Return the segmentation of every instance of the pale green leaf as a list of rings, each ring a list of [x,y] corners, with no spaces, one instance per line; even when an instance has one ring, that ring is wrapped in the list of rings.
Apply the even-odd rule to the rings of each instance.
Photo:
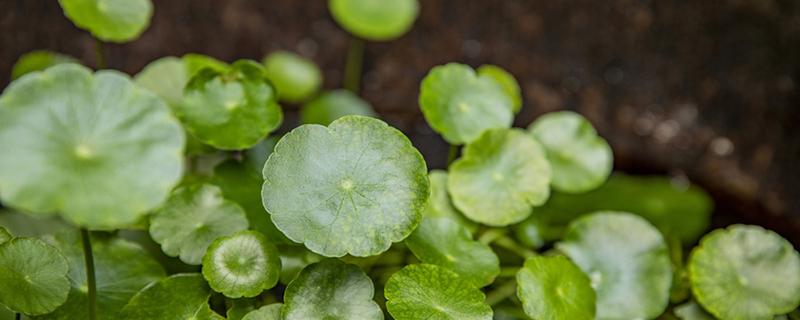
[[[239,232],[230,236],[217,238],[209,247],[203,259],[202,273],[212,288],[230,298],[253,297],[270,288],[274,287],[277,283],[280,275],[281,263],[277,248],[258,232],[249,230]]]
[[[419,4],[417,0],[400,0],[386,1],[364,0],[328,0],[329,9],[334,19],[347,31],[358,37],[375,41],[385,41],[399,37],[410,30],[419,12]]]
[[[44,50],[36,50],[24,54],[19,58],[12,68],[11,80],[14,80],[26,74],[36,71],[42,71],[54,65],[66,63],[79,63],[76,59],[70,56],[55,52]]]
[[[282,101],[293,103],[298,103],[312,97],[318,91],[322,84],[322,74],[318,67],[310,60],[291,52],[285,51],[276,51],[265,57],[263,61],[266,76],[275,87],[279,98]]]
[[[77,27],[90,31],[94,37],[104,41],[123,43],[136,39],[148,26],[153,13],[153,6],[150,0],[58,0],[65,14]]]
[[[447,217],[456,221],[468,229],[473,234],[478,228],[478,224],[472,221],[467,218],[453,206],[450,196],[447,189],[448,172],[441,170],[432,170],[429,172],[430,192],[429,200],[423,212],[423,217]]]
[[[518,113],[522,106],[522,96],[520,87],[517,81],[511,73],[495,65],[487,64],[489,65],[482,65],[476,70],[479,77],[486,77],[496,82],[501,87],[503,91],[512,102],[512,110],[514,113]]]
[[[300,111],[300,118],[302,123],[307,124],[313,124],[328,125],[335,120],[344,116],[351,115],[357,115],[377,117],[370,104],[349,90],[339,89],[323,93],[304,105]]]
[[[522,269],[518,272],[516,277],[518,285],[517,295],[521,301],[526,314],[536,320],[559,320],[563,319],[580,320],[591,320],[595,318],[595,302],[596,298],[594,290],[591,286],[589,278],[576,266],[563,256],[556,256],[548,257],[536,256],[526,260]]]

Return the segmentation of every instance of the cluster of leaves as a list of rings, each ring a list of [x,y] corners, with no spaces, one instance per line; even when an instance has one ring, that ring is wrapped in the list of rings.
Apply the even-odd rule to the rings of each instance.
[[[449,64],[434,67],[421,83],[419,103],[426,120],[456,151],[447,170],[429,170],[422,156],[404,134],[379,119],[370,106],[349,90],[320,91],[322,74],[311,61],[289,52],[273,52],[262,61],[240,60],[230,64],[197,54],[155,60],[132,79],[116,71],[92,71],[59,54],[38,51],[23,57],[14,69],[14,81],[0,97],[0,198],[10,209],[0,215],[0,320],[23,314],[33,319],[384,319],[540,319],[785,319],[800,303],[800,254],[781,236],[757,226],[735,225],[706,234],[712,203],[703,190],[662,177],[636,177],[612,173],[613,154],[608,144],[582,115],[566,111],[543,114],[525,130],[510,127],[522,104],[521,89],[512,75],[498,66]],[[119,42],[132,40],[145,29],[153,10],[149,0],[59,0],[68,18],[100,39]],[[347,31],[368,40],[389,40],[409,30],[419,10],[417,1],[330,0],[331,14]],[[284,119],[280,103],[301,104],[301,125],[281,137],[275,134]]]

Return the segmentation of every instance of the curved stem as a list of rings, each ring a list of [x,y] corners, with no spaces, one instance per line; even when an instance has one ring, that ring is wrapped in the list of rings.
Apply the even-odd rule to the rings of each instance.
[[[532,250],[531,250],[520,245],[510,238],[506,236],[502,236],[495,240],[493,243],[512,252],[516,254],[525,259],[532,257],[538,254]]]
[[[100,70],[106,68],[106,64],[103,44],[101,40],[95,38],[94,41],[95,41],[96,69]]]
[[[507,233],[504,229],[496,228],[486,230],[483,234],[482,233],[478,239],[478,241],[484,244],[488,245],[495,241],[496,240],[502,237]]]
[[[493,306],[511,296],[516,292],[516,282],[513,280],[511,280],[493,290],[486,295],[486,303]]]
[[[87,280],[88,294],[88,302],[89,320],[97,320],[96,284],[93,255],[90,236],[89,232],[85,228],[80,230],[84,254]]]
[[[353,37],[351,40],[347,55],[344,76],[344,88],[352,92],[358,94],[360,86],[363,59],[364,49],[364,45],[363,40]]]

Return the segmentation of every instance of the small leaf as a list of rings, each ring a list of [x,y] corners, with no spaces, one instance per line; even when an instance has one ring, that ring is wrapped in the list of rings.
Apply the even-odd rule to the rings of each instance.
[[[663,313],[668,304],[672,278],[671,265],[666,244],[661,234],[645,220],[633,214],[616,212],[598,212],[579,218],[570,224],[562,242],[555,246],[573,260],[590,278],[597,295],[597,319],[652,319]]]
[[[520,86],[512,74],[498,66],[492,65],[482,65],[476,70],[479,77],[486,77],[496,82],[502,89],[512,103],[512,110],[514,113],[518,113],[522,106],[522,98]]]
[[[4,243],[12,239],[13,237],[4,227],[0,226],[0,244]]]
[[[209,308],[208,300],[212,292],[203,279],[202,275],[195,273],[190,274],[177,274],[151,284],[134,295],[122,311],[121,320],[139,320],[143,319],[156,320],[191,319],[196,320],[225,320]]]
[[[478,228],[478,224],[468,219],[453,206],[452,202],[447,189],[448,172],[441,170],[431,170],[429,173],[430,191],[430,195],[428,203],[423,212],[423,217],[448,217],[459,223],[468,229],[473,234]]]
[[[590,320],[595,318],[595,292],[591,286],[589,278],[576,266],[563,256],[544,257],[536,256],[527,259],[522,269],[518,272],[516,277],[518,285],[517,295],[522,302],[523,307],[527,315],[534,319],[548,320],[571,319],[577,320],[584,319]]]
[[[311,250],[324,256],[339,257],[349,253],[355,256],[375,255],[387,250],[392,242],[397,242],[408,236],[418,223],[429,193],[426,165],[421,155],[401,132],[376,119],[362,116],[348,116],[336,120],[327,127],[316,125],[303,125],[293,130],[282,138],[268,160],[263,171],[265,179],[262,194],[264,205],[278,229],[295,242],[302,242]]]
[[[348,319],[353,320],[368,319],[383,319],[383,314],[378,304],[373,301],[374,289],[372,282],[369,277],[357,267],[334,259],[328,259],[308,266],[287,286],[284,295],[284,304],[282,315],[284,320],[333,319]]]
[[[522,222],[514,225],[513,228],[516,239],[523,245],[536,249],[542,248],[548,240],[558,237],[553,234],[558,234],[559,237],[562,230],[552,227],[542,220],[540,216],[533,213],[531,216]]]
[[[707,311],[721,319],[770,319],[775,316],[790,312],[800,305],[800,256],[790,243],[777,234],[757,226],[745,225],[734,225],[724,229],[715,230],[702,238],[699,245],[692,252],[688,267],[694,297]]]
[[[485,131],[489,129],[510,128],[513,118],[513,103],[506,95],[502,88],[493,79],[486,77],[478,77],[473,69],[463,64],[450,63],[445,65],[435,67],[426,75],[421,84],[420,89],[419,103],[424,116],[431,128],[442,135],[445,140],[452,144],[458,145],[474,141]]]
[[[212,288],[230,298],[251,297],[257,296],[264,290],[274,287],[278,282],[281,266],[277,248],[257,231],[241,231],[231,236],[217,238],[209,247],[203,259],[202,273]]]
[[[97,294],[99,298],[97,301],[98,319],[118,320],[121,310],[133,295],[151,282],[155,282],[166,276],[165,272],[159,263],[139,245],[117,237],[99,236],[93,235],[91,240],[95,271]],[[69,263],[69,277],[71,288],[67,301],[53,312],[38,318],[42,320],[64,319],[89,319],[87,307],[89,299],[84,256],[81,239],[76,231],[67,231],[56,236],[51,242],[55,246],[65,255]]]
[[[264,306],[247,314],[242,320],[282,320],[281,315],[281,311],[283,307],[283,303],[274,303],[269,305]]]
[[[461,278],[478,288],[490,284],[500,272],[500,266],[498,258],[489,246],[473,240],[469,231],[452,219],[445,217],[425,217],[417,229],[405,241],[408,247],[417,258],[424,263],[429,263],[447,268],[459,274]]]
[[[325,258],[312,252],[301,246],[293,246],[291,247],[283,247],[280,249],[281,267],[280,283],[287,285],[307,266],[320,261]]]
[[[491,308],[484,302],[485,298],[484,294],[455,273],[442,267],[428,264],[413,264],[405,267],[391,276],[385,286],[384,292],[387,300],[387,308],[390,314],[397,320],[427,319],[432,320],[469,320],[474,319],[491,320],[493,312]]]
[[[202,142],[220,149],[237,150],[249,148],[257,143],[280,125],[284,116],[277,102],[275,92],[264,76],[263,68],[257,63],[249,60],[239,60],[223,71],[206,68],[201,70],[191,78],[185,89],[182,102],[176,105],[176,113],[191,134]]]
[[[182,175],[184,138],[179,124],[172,116],[162,100],[133,84],[126,75],[113,71],[100,71],[93,75],[87,68],[72,64],[61,64],[14,81],[0,98],[0,182],[4,204],[33,212],[58,212],[73,223],[93,229],[112,229],[130,227],[142,218],[145,213],[161,204]]]
[[[545,158],[544,152],[538,143],[523,131],[518,129],[496,129],[487,131],[479,138],[465,147],[462,156],[451,165],[448,180],[448,186],[454,205],[471,220],[492,226],[504,226],[522,221],[530,215],[532,207],[543,204],[549,196],[550,167]]]
[[[241,320],[249,313],[255,310],[259,306],[261,306],[261,302],[258,297],[254,298],[248,298],[230,299],[226,299],[228,307],[226,312],[226,316],[228,320]]]
[[[336,119],[349,115],[360,115],[364,116],[377,117],[370,104],[348,90],[339,89],[323,93],[304,105],[300,112],[301,122],[305,124],[318,124],[327,126]]]
[[[293,103],[301,102],[313,96],[320,89],[322,82],[322,74],[318,67],[310,60],[291,52],[285,51],[276,51],[265,57],[263,61],[266,76],[275,87],[279,98],[282,101]]]
[[[148,27],[153,11],[153,6],[150,0],[58,0],[65,14],[77,27],[90,31],[94,37],[104,41],[123,43],[136,39]]]
[[[678,306],[674,308],[674,312],[677,317],[682,320],[717,320],[699,305],[694,301],[689,301]]]
[[[611,173],[613,165],[613,156],[611,148],[603,138],[599,137],[589,121],[579,114],[567,111],[549,113],[540,117],[529,126],[529,131],[544,147],[553,170],[552,184],[555,189],[567,193],[582,193],[596,188],[603,184]]]
[[[54,65],[68,63],[79,63],[76,59],[70,56],[54,52],[43,50],[36,50],[23,54],[13,66],[12,71],[11,79],[15,80],[26,74],[36,71],[42,71]]]
[[[181,260],[188,264],[199,265],[208,247],[216,238],[232,234],[247,229],[248,225],[247,219],[243,209],[234,203],[223,198],[220,189],[212,185],[204,184],[186,186],[176,189],[167,201],[164,206],[153,213],[150,218],[150,234],[153,239],[160,244],[163,251],[168,255],[174,257],[179,256]]]
[[[378,41],[392,40],[399,37],[410,30],[419,13],[419,4],[417,0],[372,1],[368,0],[329,0],[329,9],[333,17],[342,27],[355,36],[369,40]]]
[[[0,304],[4,305],[13,311],[30,315],[39,315],[51,312],[66,301],[69,291],[69,281],[67,277],[69,267],[65,258],[59,253],[57,249],[36,238],[15,238],[0,244],[0,298]]]

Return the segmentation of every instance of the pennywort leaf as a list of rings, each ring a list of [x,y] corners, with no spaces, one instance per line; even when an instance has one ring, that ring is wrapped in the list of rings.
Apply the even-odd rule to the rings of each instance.
[[[301,102],[313,96],[320,89],[322,82],[322,74],[318,67],[310,60],[288,51],[277,51],[266,56],[263,60],[265,75],[276,88],[279,99],[282,101],[293,103]]]
[[[253,297],[259,294],[264,290],[271,288],[277,284],[279,278],[281,266],[277,248],[257,231],[242,231],[230,236],[217,238],[209,247],[203,259],[202,273],[212,288],[230,298]]]
[[[291,131],[279,141],[264,167],[263,202],[275,225],[291,240],[305,244],[310,250],[325,256],[338,257],[349,254],[356,256],[370,256],[386,251],[392,242],[403,240],[416,227],[429,193],[426,166],[422,157],[401,132],[376,119],[362,116],[347,116],[334,121],[327,127],[316,125],[303,125]]]
[[[247,229],[248,225],[246,216],[242,208],[236,204],[223,198],[220,189],[213,185],[201,184],[181,187],[175,190],[165,204],[151,215],[149,232],[152,238],[161,245],[162,250],[168,255],[179,258],[187,264],[200,265],[208,247],[216,238],[232,234]]]
[[[329,0],[329,9],[333,17],[342,27],[355,36],[374,41],[382,41],[389,40],[399,37],[408,31],[412,26],[419,13],[419,4],[417,0],[376,1],[368,0]]]
[[[724,229],[717,229],[702,238],[699,245],[692,252],[688,266],[694,298],[709,312],[722,319],[770,319],[777,315],[788,313],[800,305],[800,256],[790,243],[775,233],[757,226],[745,225],[734,225]]]
[[[307,124],[313,124],[328,125],[335,120],[344,116],[351,115],[358,115],[376,117],[376,115],[369,103],[365,101],[349,90],[338,89],[323,93],[304,105],[300,111],[300,118],[302,123]]]
[[[148,27],[153,11],[151,0],[58,0],[65,15],[78,27],[89,31],[95,37],[101,40],[120,43],[128,42],[137,38]]]
[[[529,258],[525,261],[524,266],[517,274],[517,295],[521,301],[526,314],[534,319],[550,320],[571,319],[579,320],[581,319],[590,320],[595,318],[595,293],[588,278],[581,270],[565,257],[561,256],[555,256],[547,257],[537,256]]]
[[[597,297],[597,319],[653,319],[664,311],[668,304],[672,274],[670,261],[666,244],[661,234],[645,220],[633,214],[616,212],[598,212],[577,219],[570,224],[562,242],[558,243],[556,247],[563,252],[589,276]]]
[[[57,249],[36,238],[15,238],[0,244],[0,287],[0,304],[4,305],[13,311],[30,315],[39,315],[51,312],[67,300],[70,285],[67,276],[69,268],[66,260]]]
[[[264,306],[247,314],[242,320],[282,320],[281,315],[281,311],[283,307],[283,303],[274,303],[269,305]]]
[[[42,71],[54,65],[66,63],[77,63],[76,59],[70,56],[55,52],[43,50],[35,50],[22,55],[13,66],[12,69],[11,79],[15,80],[23,75],[36,71]]]
[[[212,292],[200,274],[191,273],[189,274],[176,274],[149,285],[133,296],[123,310],[120,319],[125,320],[138,320],[142,319],[159,320],[189,319],[198,320],[225,320],[209,308],[208,300]]]
[[[284,306],[282,312],[283,320],[334,319],[370,320],[383,319],[383,314],[376,302],[372,300],[374,293],[374,287],[369,277],[356,266],[342,262],[336,259],[328,259],[308,266],[288,285],[284,294]]]
[[[62,64],[37,73],[27,75],[13,82],[0,97],[0,149],[5,150],[0,156],[0,187],[4,203],[31,212],[58,212],[73,223],[93,229],[113,229],[131,226],[147,212],[161,204],[182,175],[184,137],[179,124],[172,116],[163,101],[152,94],[133,85],[126,75],[113,71],[101,71],[94,74],[84,67],[72,64]]]
[[[464,320],[477,319],[488,320],[492,319],[492,310],[484,301],[485,297],[483,293],[455,273],[445,268],[428,264],[413,264],[405,267],[391,276],[385,286],[384,293],[387,300],[387,308],[392,317],[398,320],[429,319],[434,320]]]
[[[445,140],[452,144],[458,145],[471,142],[477,139],[485,130],[510,127],[513,119],[513,104],[500,85],[489,77],[479,77],[473,69],[463,64],[450,63],[445,65],[435,67],[426,75],[421,84],[420,89],[419,103],[424,116],[431,128],[442,135]]]
[[[482,65],[476,70],[479,77],[488,78],[496,82],[507,96],[512,103],[512,110],[515,114],[519,112],[522,106],[522,96],[520,87],[517,81],[512,74],[498,66],[488,64],[490,65]]]
[[[471,220],[492,226],[504,226],[522,221],[530,215],[532,207],[543,204],[550,195],[550,186],[551,170],[540,145],[523,131],[518,129],[495,129],[487,131],[479,138],[465,147],[462,156],[451,165],[448,180],[448,186],[454,205]]]
[[[441,170],[432,170],[429,172],[430,192],[429,200],[423,212],[423,217],[447,217],[452,219],[465,227],[473,234],[477,229],[478,224],[468,219],[452,205],[452,201],[448,192],[447,186],[448,172]]]

